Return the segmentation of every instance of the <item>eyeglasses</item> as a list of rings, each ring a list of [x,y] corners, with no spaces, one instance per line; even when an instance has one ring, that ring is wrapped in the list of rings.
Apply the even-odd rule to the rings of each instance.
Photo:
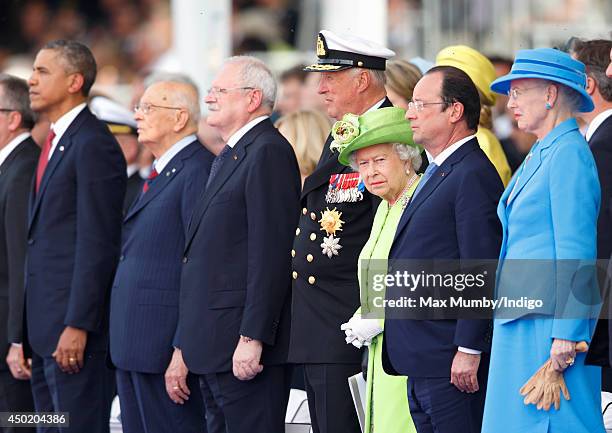
[[[158,105],[149,103],[142,103],[133,107],[133,110],[135,113],[140,112],[146,115],[150,113],[153,108],[164,109],[179,110],[183,110],[183,108],[179,107],[175,107]]]
[[[408,104],[408,111],[412,111],[413,110],[417,112],[421,112],[424,108],[425,106],[432,105],[447,105],[447,102],[441,101],[443,102],[425,102],[418,100],[414,101],[410,101]]]
[[[525,92],[529,90],[541,87],[542,86],[534,86],[530,87],[521,89],[516,88],[512,88],[508,90],[507,95],[514,100],[515,100]]]
[[[7,108],[0,108],[0,112],[8,112],[17,111],[19,110]]]
[[[230,91],[241,90],[255,90],[258,88],[254,87],[238,87],[228,88],[212,87],[207,90],[207,94],[211,94],[215,97],[229,93]]]

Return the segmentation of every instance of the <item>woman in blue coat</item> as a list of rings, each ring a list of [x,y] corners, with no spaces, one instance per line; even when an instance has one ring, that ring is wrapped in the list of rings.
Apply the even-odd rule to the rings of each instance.
[[[579,132],[574,113],[593,111],[593,102],[585,90],[585,66],[565,53],[552,49],[519,50],[510,73],[494,81],[491,86],[492,91],[509,94],[508,108],[512,110],[520,129],[535,134],[538,139],[504,192],[498,207],[498,214],[504,230],[498,272],[497,296],[518,299],[523,296],[544,301],[540,310],[498,311],[495,319],[488,384],[482,433],[548,433],[604,433],[600,402],[600,368],[584,365],[584,353],[575,354],[575,344],[580,341],[590,341],[597,316],[598,305],[591,306],[583,301],[593,294],[576,291],[596,290],[595,286],[587,284],[577,290],[573,271],[578,262],[592,262],[596,257],[596,224],[600,201],[600,188],[594,160],[586,142]],[[559,409],[539,410],[533,405],[525,405],[518,390],[550,358],[556,371],[562,372],[571,396],[569,402],[562,398]]]

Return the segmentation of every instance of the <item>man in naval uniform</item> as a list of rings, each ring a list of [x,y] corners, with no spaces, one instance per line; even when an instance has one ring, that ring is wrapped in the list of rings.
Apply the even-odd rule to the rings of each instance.
[[[327,140],[315,171],[305,181],[301,197],[301,214],[292,250],[293,284],[291,334],[289,361],[304,365],[304,377],[312,425],[314,433],[359,433],[360,429],[347,381],[348,377],[360,372],[361,351],[345,342],[345,334],[340,329],[341,324],[353,315],[360,302],[357,269],[358,256],[369,235],[379,199],[369,193],[363,187],[358,173],[338,163],[338,153],[330,150],[331,134]],[[347,113],[360,115],[368,111],[392,105],[386,97],[384,72],[386,60],[394,56],[394,52],[373,42],[351,35],[339,35],[322,29],[317,38],[317,63],[305,68],[309,72],[319,72],[318,93],[324,98],[328,116],[339,120]],[[328,219],[331,224],[321,224]]]

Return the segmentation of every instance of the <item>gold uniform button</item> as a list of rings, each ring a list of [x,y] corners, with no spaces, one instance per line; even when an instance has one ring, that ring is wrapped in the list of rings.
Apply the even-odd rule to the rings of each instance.
[[[308,280],[309,284],[313,285],[315,282],[316,281],[314,276],[309,276]]]
[[[315,233],[311,233],[310,238],[311,241],[315,241],[316,239],[316,235]]]
[[[314,258],[312,254],[308,254],[306,257],[306,258],[308,262],[312,262]]]
[[[295,234],[296,232],[296,236],[298,236],[300,233],[300,228],[299,227],[297,228]]]
[[[307,213],[307,208],[303,208],[302,211],[303,215],[306,215]]]
[[[310,215],[310,216],[313,221],[316,220],[316,215],[313,211]]]
[[[298,275],[299,274],[295,271],[293,271],[292,275],[293,279],[297,279]]]
[[[291,250],[291,256],[294,257],[295,257],[296,253],[295,250]]]

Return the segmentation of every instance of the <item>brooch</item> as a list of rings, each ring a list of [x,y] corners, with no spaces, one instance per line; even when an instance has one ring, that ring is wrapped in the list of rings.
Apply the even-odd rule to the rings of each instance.
[[[324,230],[328,236],[323,239],[323,243],[320,244],[322,250],[322,254],[331,258],[335,255],[339,255],[339,251],[342,247],[340,244],[340,238],[335,237],[336,231],[342,231],[341,225],[345,223],[341,219],[342,213],[336,210],[336,208],[330,211],[328,207],[324,212],[321,212],[321,219],[318,221],[321,226],[321,230]]]

